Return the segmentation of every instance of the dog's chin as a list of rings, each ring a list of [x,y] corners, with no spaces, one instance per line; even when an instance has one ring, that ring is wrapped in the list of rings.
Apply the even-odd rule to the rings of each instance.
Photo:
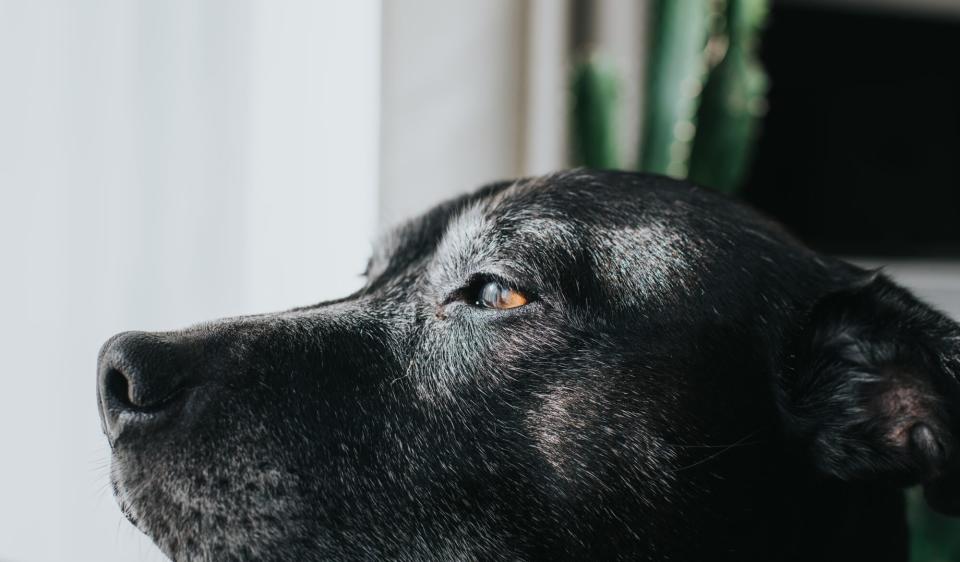
[[[238,479],[235,471],[231,475],[227,458],[220,469],[205,467],[191,467],[185,462],[145,464],[134,456],[121,454],[114,455],[111,469],[113,490],[122,511],[128,520],[152,540],[166,556],[175,561],[214,560],[275,560],[296,558],[297,551],[305,542],[303,538],[309,534],[303,526],[302,507],[283,492],[289,488],[288,475],[270,469]]]
[[[191,527],[186,521],[175,521],[176,514],[183,511],[180,507],[160,503],[153,499],[156,483],[147,481],[127,484],[122,476],[115,475],[112,484],[115,496],[122,512],[127,520],[153,541],[156,546],[171,560],[201,560],[210,558],[211,550],[207,544]],[[193,514],[194,525],[205,518],[202,514]]]

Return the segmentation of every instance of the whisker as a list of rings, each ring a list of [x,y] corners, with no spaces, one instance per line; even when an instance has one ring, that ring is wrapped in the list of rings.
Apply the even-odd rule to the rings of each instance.
[[[699,446],[695,445],[690,447],[697,448],[697,447],[712,448],[720,448],[716,452],[685,466],[676,469],[672,472],[679,472],[690,469],[715,459],[721,455],[735,448],[759,444],[763,441],[747,441],[756,435],[760,430],[756,430],[746,435],[742,438],[728,445],[724,445],[716,446],[712,445],[708,446]]]

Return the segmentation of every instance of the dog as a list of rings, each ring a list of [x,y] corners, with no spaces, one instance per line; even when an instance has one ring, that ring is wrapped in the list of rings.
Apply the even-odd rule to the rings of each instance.
[[[809,250],[773,222],[723,196],[671,178],[623,172],[577,170],[490,185],[439,205],[378,241],[362,289],[346,298],[282,312],[226,319],[171,332],[117,334],[100,349],[97,388],[103,429],[112,449],[112,485],[124,514],[173,560],[480,560],[557,559],[706,560],[908,560],[903,487],[920,484],[930,505],[945,514],[960,515],[960,327],[882,275]]]

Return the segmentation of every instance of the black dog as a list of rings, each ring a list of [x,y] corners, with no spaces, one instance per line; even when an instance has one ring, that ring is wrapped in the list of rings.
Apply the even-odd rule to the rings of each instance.
[[[364,288],[347,298],[290,311],[218,321],[175,332],[119,334],[103,345],[98,390],[104,429],[112,448],[114,490],[127,516],[176,560],[451,559],[820,560],[906,560],[908,543],[901,487],[921,482],[931,505],[950,514],[960,512],[960,328],[882,276],[812,252],[763,218],[723,198],[674,180],[637,174],[578,171],[493,185],[439,206],[393,233],[374,253]]]

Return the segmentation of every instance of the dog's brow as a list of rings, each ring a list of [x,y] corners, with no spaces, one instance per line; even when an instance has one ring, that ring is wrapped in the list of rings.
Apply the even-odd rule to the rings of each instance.
[[[436,248],[435,257],[454,266],[464,266],[467,260],[488,257],[494,249],[487,242],[489,232],[492,226],[487,214],[490,207],[490,201],[477,201],[464,209],[450,219],[442,236]]]
[[[553,204],[547,178],[494,185],[485,193],[480,192],[440,207],[428,214],[403,224],[381,236],[375,246],[368,277],[374,280],[395,266],[402,269],[428,259],[429,269],[440,274],[445,281],[452,282],[458,277],[471,274],[480,266],[520,273],[527,269],[523,257],[530,251],[544,251],[548,248],[565,250],[555,255],[567,255],[580,245],[575,221],[571,221],[564,211]],[[536,276],[537,272],[532,269],[524,272]],[[540,263],[535,259],[530,263]]]
[[[401,267],[418,259],[436,253],[449,237],[451,231],[458,232],[471,221],[463,216],[479,206],[479,202],[469,205],[464,209],[442,217],[442,222],[435,216],[422,216],[403,223],[380,234],[374,244],[367,272],[368,279],[375,279],[391,267],[391,262],[398,262]],[[457,224],[462,225],[458,229]]]
[[[380,234],[373,245],[373,250],[367,273],[368,279],[375,279],[388,270],[394,262],[401,267],[431,253],[442,238],[451,215],[456,216],[455,206],[441,206],[421,216],[402,223]]]

